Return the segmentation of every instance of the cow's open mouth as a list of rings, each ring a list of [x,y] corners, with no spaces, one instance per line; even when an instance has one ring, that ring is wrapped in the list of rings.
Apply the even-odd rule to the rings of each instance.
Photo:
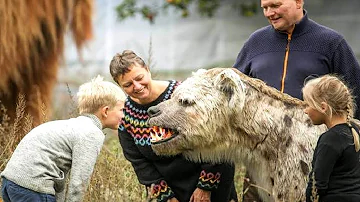
[[[178,135],[178,132],[175,130],[170,129],[166,128],[162,128],[158,126],[153,126],[151,132],[150,131],[151,139],[151,143],[153,144],[157,144],[162,143],[168,141],[172,139]]]

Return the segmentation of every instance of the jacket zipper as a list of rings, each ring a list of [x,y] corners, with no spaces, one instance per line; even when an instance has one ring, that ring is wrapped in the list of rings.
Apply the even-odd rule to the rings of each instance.
[[[292,35],[291,33],[289,34],[288,35],[286,49],[284,61],[283,68],[283,73],[281,83],[281,88],[280,90],[283,94],[284,92],[285,85],[285,81],[288,65],[288,60],[290,48],[291,35]]]

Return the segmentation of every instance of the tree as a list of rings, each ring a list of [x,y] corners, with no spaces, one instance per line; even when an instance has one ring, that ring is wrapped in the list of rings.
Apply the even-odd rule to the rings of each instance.
[[[190,15],[189,10],[189,6],[196,3],[197,11],[201,16],[213,17],[218,8],[222,5],[227,4],[231,4],[234,9],[239,11],[239,14],[245,16],[252,16],[258,12],[258,0],[163,0],[159,0],[159,4],[146,2],[146,4],[141,4],[136,0],[123,0],[123,2],[116,7],[116,11],[119,19],[121,21],[133,16],[137,15],[141,15],[147,20],[151,23],[154,23],[156,17],[161,10],[166,10],[171,7],[175,8],[176,11],[180,12],[182,17],[187,17]]]

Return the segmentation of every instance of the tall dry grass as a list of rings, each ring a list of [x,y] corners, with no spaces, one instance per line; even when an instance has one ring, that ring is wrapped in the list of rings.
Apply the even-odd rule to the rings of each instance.
[[[85,199],[84,201],[95,202],[103,201],[120,202],[139,202],[146,201],[146,196],[145,187],[139,184],[135,174],[131,165],[124,157],[118,142],[112,133],[107,135],[112,137],[107,137],[107,141],[103,147],[100,155],[98,158]]]
[[[0,172],[5,168],[6,163],[11,156],[13,152],[17,145],[24,136],[32,129],[33,119],[29,114],[25,114],[25,110],[26,106],[25,96],[20,93],[17,100],[16,109],[16,116],[14,120],[10,122],[10,118],[7,114],[7,111],[0,101],[0,110],[1,114],[0,115],[0,147],[1,145],[0,154]]]

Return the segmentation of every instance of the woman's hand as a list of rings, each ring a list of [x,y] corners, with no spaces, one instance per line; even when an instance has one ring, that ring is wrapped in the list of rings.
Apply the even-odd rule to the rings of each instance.
[[[170,199],[166,202],[180,202],[174,197]]]
[[[199,188],[196,188],[192,195],[190,199],[190,202],[211,202],[211,192],[209,191],[203,190]]]

